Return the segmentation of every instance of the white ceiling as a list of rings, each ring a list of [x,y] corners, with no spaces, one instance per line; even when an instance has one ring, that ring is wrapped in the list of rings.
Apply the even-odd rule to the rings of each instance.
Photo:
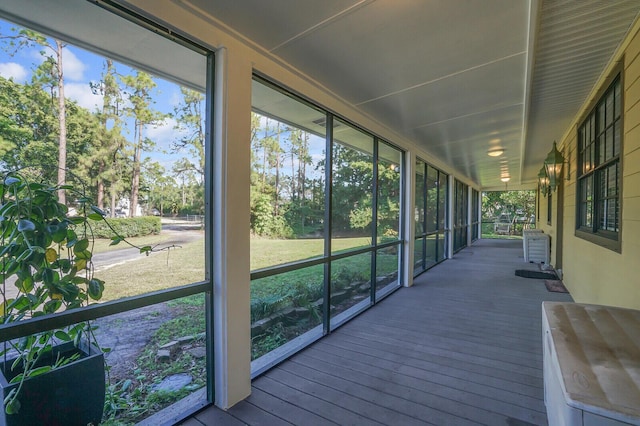
[[[640,0],[331,0],[175,0],[190,10],[198,10],[293,66],[380,122],[411,140],[483,187],[501,187],[501,173],[509,173],[512,184],[535,184],[536,176],[553,141],[560,139],[640,10]],[[488,157],[487,152],[498,146],[506,151],[499,157]]]

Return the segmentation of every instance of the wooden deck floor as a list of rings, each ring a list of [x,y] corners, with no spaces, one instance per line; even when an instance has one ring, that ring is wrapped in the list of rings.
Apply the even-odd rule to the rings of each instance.
[[[417,278],[413,287],[403,288],[336,331],[254,381],[252,396],[225,412],[216,408],[206,409],[185,422],[187,426],[213,425],[412,425],[416,424],[451,425],[547,425],[543,395],[541,329],[541,302],[545,300],[570,301],[570,295],[547,292],[543,280],[516,277],[514,269],[533,269],[537,266],[523,262],[521,241],[482,240]]]

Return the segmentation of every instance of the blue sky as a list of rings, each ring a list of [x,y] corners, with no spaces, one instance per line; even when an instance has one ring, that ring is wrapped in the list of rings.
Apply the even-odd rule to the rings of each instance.
[[[99,81],[104,65],[104,57],[99,56],[80,48],[68,44],[63,51],[63,64],[65,80],[65,97],[75,101],[82,106],[94,112],[102,102],[102,97],[93,93],[89,83]],[[4,40],[0,40],[3,46],[0,50],[0,76],[19,83],[30,82],[33,71],[43,60],[43,56],[38,52],[43,48],[24,48],[12,55],[12,51],[7,49]],[[147,156],[161,163],[169,173],[173,161],[188,155],[188,153],[167,155],[172,142],[180,133],[174,128],[176,120],[169,118],[157,126],[148,126],[145,136],[157,143],[156,151],[147,153]],[[179,85],[155,77],[157,85],[153,95],[156,102],[152,107],[164,113],[172,113],[175,106],[179,104],[181,97]],[[0,19],[0,37],[16,33],[12,30],[16,25]],[[132,74],[136,71],[126,65],[115,62],[116,70],[122,74]],[[131,140],[134,136],[132,131],[124,136]]]

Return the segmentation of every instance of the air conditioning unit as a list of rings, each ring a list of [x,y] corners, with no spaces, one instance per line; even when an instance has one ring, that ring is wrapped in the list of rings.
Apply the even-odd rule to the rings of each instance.
[[[525,262],[550,264],[550,239],[549,235],[538,232],[533,233],[528,233],[524,234],[523,242],[524,248],[524,254]]]
[[[542,308],[543,326],[543,362],[544,396],[549,426],[605,426],[640,425],[640,328],[640,311],[595,305],[554,302],[543,302]]]

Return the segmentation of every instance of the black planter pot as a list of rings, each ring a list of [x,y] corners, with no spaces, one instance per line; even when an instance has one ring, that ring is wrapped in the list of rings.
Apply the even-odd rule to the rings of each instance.
[[[105,383],[104,354],[95,348],[77,348],[71,343],[66,343],[53,348],[52,357],[56,357],[58,353],[69,355],[80,352],[82,358],[47,373],[26,380],[18,397],[21,405],[19,413],[7,415],[3,403],[0,417],[0,426],[27,425],[40,425],[57,426],[99,424],[102,418],[105,396]],[[4,360],[0,360],[0,389],[3,401],[12,389],[18,387],[19,383],[9,384],[10,376],[8,377],[14,359],[6,359],[6,369]]]

